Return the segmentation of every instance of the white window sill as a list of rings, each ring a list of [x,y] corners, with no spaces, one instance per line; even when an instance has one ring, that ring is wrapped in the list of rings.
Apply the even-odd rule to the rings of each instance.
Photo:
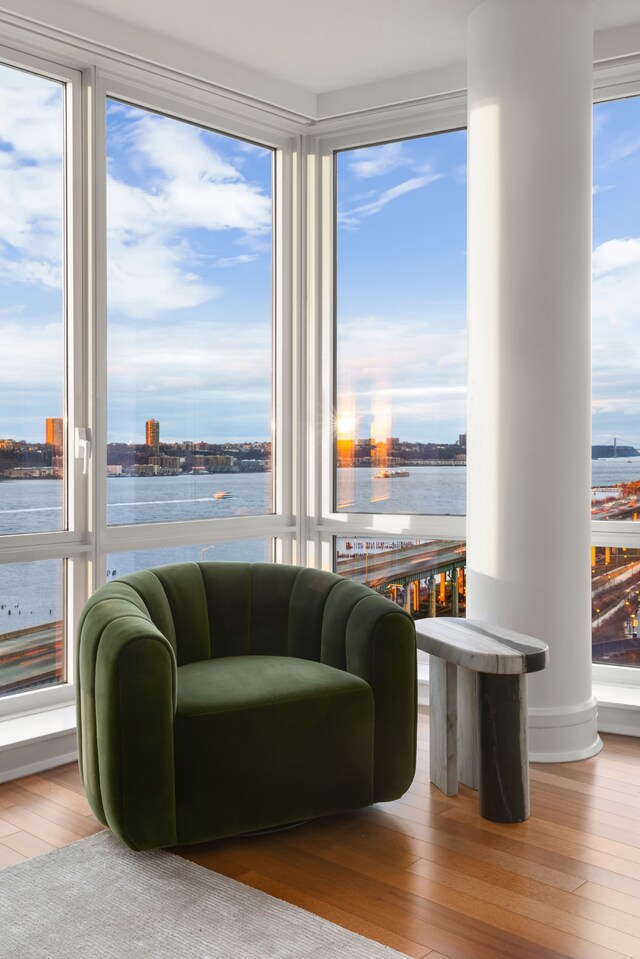
[[[67,704],[24,715],[0,719],[0,782],[6,781],[28,775],[72,761],[77,758],[76,740],[76,706]]]

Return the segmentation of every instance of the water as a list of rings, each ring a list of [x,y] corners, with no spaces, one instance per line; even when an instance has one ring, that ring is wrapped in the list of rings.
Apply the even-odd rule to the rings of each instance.
[[[184,521],[269,513],[272,500],[272,473],[248,473],[154,477],[124,477],[107,479],[109,523],[115,525],[140,522]],[[409,467],[409,477],[384,480],[376,479],[374,469],[340,469],[337,476],[338,508],[343,512],[413,513],[461,515],[465,512],[466,467]],[[0,565],[0,612],[0,633],[50,621],[49,610],[59,614],[63,562],[58,560]],[[54,480],[25,480],[0,481],[0,534],[43,532],[62,528],[62,482]],[[262,561],[270,557],[270,540],[248,540],[127,552],[109,555],[107,562],[110,578],[147,566],[205,558],[219,560]],[[640,478],[640,459],[617,458],[593,461],[593,486],[605,486]],[[232,494],[227,498],[215,499],[213,494],[224,491]],[[20,603],[20,614],[14,607]]]
[[[601,459],[592,461],[592,483],[593,487],[608,486],[625,482],[640,481],[640,457],[628,459],[622,457]]]
[[[376,478],[377,469],[361,468],[341,468],[337,470],[336,504],[338,512],[419,514],[434,515],[463,515],[466,510],[466,467],[460,466],[407,467],[408,476],[386,479]]]

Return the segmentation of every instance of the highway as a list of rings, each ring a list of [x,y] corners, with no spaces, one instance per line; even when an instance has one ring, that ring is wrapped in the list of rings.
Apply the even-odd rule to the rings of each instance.
[[[337,560],[336,572],[377,589],[391,583],[404,584],[420,579],[426,579],[433,575],[464,567],[466,562],[466,548],[458,541],[438,541],[424,544],[409,546],[377,553],[371,552],[351,558]]]
[[[61,622],[52,623],[0,635],[0,695],[56,682],[64,679],[63,631]]]

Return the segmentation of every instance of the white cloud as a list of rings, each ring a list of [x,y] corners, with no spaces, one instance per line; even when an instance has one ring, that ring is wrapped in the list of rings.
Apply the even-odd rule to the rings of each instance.
[[[366,431],[367,422],[379,415],[380,406],[387,408],[393,424],[393,435],[398,433],[406,438],[424,435],[429,423],[452,421],[464,422],[466,414],[466,334],[463,317],[432,318],[425,316],[409,319],[397,316],[356,316],[339,322],[337,351],[339,359],[338,406],[340,410],[342,396],[347,404],[356,410],[360,420],[358,429]]]
[[[215,261],[214,265],[219,268],[225,268],[254,261],[257,258],[256,255],[246,254],[243,254],[231,257],[221,257]]]
[[[123,182],[118,165],[108,178],[109,293],[111,306],[136,318],[147,317],[159,310],[181,309],[199,305],[217,295],[217,287],[197,276],[198,263],[213,261],[185,242],[185,230],[235,230],[241,238],[265,242],[271,228],[271,200],[260,187],[245,181],[239,169],[220,155],[212,144],[216,140],[194,126],[123,106],[116,114],[122,122],[112,133],[119,149],[127,149],[127,160],[138,182]],[[36,287],[55,288],[61,287],[63,246],[62,85],[0,66],[0,280]],[[240,256],[236,262],[248,262],[258,251]],[[234,257],[219,257],[222,265],[233,265]]]
[[[614,239],[601,243],[593,252],[592,267],[594,277],[616,272],[632,265],[640,264],[640,238],[634,237],[627,237]]]
[[[240,173],[205,142],[199,129],[194,126],[161,116],[144,113],[131,113],[135,118],[131,138],[132,145],[147,161],[153,167],[161,171],[168,180],[207,181],[211,182],[242,179]]]
[[[629,139],[621,142],[610,150],[610,159],[615,161],[627,158],[640,150],[640,137],[632,140]]]
[[[128,111],[128,125],[122,135],[141,186],[118,179],[114,163],[108,178],[109,302],[114,309],[137,318],[149,318],[159,311],[182,309],[203,304],[218,294],[218,288],[202,279],[196,272],[199,263],[211,262],[211,256],[199,253],[185,238],[185,231],[198,230],[220,231],[233,230],[238,232],[237,240],[264,241],[271,228],[271,199],[257,186],[246,182],[237,167],[222,158],[207,140],[207,134],[195,127],[160,117]],[[232,257],[220,257],[212,262],[214,266],[230,266],[255,260],[257,252]]]
[[[615,417],[640,417],[640,390],[638,386],[638,371],[640,367],[640,341],[637,334],[640,323],[640,237],[625,237],[607,241],[596,248],[593,254],[593,271],[594,275],[592,305],[593,327],[593,388],[594,436],[612,433],[613,423],[620,423]],[[640,433],[640,424],[629,428]],[[607,429],[607,417],[612,417]],[[639,435],[631,438],[640,441]]]
[[[0,154],[0,231],[0,276],[7,281],[55,287],[60,287],[60,269],[62,258],[63,176],[62,155],[63,135],[62,88],[59,84],[6,68],[0,68],[0,143],[3,148]]]
[[[182,396],[185,408],[195,402],[204,408],[213,398],[231,391],[263,393],[271,387],[271,328],[270,317],[265,323],[242,324],[242,334],[231,316],[227,322],[216,319],[199,322],[187,318],[175,324],[146,324],[143,328],[128,324],[115,324],[110,328],[109,377],[111,395],[145,392],[158,392],[170,396]]]
[[[38,261],[25,258],[14,260],[0,258],[0,280],[22,283],[28,285],[38,285],[58,290],[62,289],[62,270],[60,266],[42,260]]]
[[[381,192],[373,200],[358,206],[347,212],[339,214],[338,218],[341,225],[354,226],[358,224],[363,217],[368,217],[378,213],[391,202],[408,193],[420,189],[441,178],[441,174],[432,174],[423,176],[411,178],[400,183],[395,186]]]
[[[354,158],[348,165],[349,169],[357,178],[367,178],[384,175],[402,166],[410,165],[410,161],[406,154],[402,143],[394,142],[361,149],[353,152]]]
[[[190,258],[187,251],[179,246],[173,247],[153,237],[147,237],[130,244],[121,243],[118,239],[112,238],[109,245],[108,276],[108,309],[139,319],[151,318],[158,313],[198,306],[212,299],[219,292],[217,288],[201,281],[199,277],[188,270]]]
[[[8,68],[0,67],[0,141],[8,146],[20,156],[40,163],[59,160],[62,155],[63,143],[63,115],[62,111],[63,93],[61,84]]]
[[[0,364],[0,388],[10,386],[16,388],[18,397],[22,391],[34,389],[42,390],[58,389],[62,398],[63,340],[63,322],[51,323],[43,323],[29,327],[13,322],[0,323],[0,340],[4,357],[10,358],[10,361]]]

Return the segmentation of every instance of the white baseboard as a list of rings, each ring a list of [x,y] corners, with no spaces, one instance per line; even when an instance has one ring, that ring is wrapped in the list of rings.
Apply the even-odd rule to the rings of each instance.
[[[11,723],[29,723],[29,728],[23,736],[15,736],[13,742],[4,737],[4,742],[0,741],[0,783],[30,775],[77,760],[77,749],[75,729],[75,711],[73,707],[65,707],[32,716],[13,719]],[[594,694],[598,702],[598,731],[640,738],[640,688],[615,686],[611,684],[594,684]],[[429,683],[425,675],[426,671],[421,663],[418,676],[418,705],[429,705]]]
[[[64,706],[3,721],[0,733],[0,782],[5,782],[77,760],[77,745],[75,727],[75,706]]]
[[[622,687],[611,684],[594,684],[593,690],[598,706],[598,717],[597,724],[598,732],[610,733],[627,736],[640,737],[640,688],[627,686]],[[429,680],[422,675],[419,666],[418,677],[418,705],[429,705]]]

